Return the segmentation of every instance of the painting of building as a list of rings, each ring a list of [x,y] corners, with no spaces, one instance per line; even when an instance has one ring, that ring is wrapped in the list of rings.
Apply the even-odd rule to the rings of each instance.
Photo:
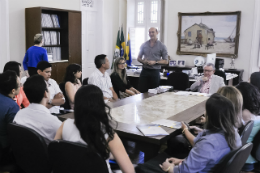
[[[202,23],[199,24],[195,23],[195,24],[188,28],[184,31],[185,39],[188,43],[195,43],[196,41],[200,43],[201,45],[203,44],[212,43],[214,42],[215,34],[214,30],[206,25]]]
[[[217,13],[209,12],[203,13],[179,13],[179,29],[177,33],[178,35],[178,41],[177,54],[182,55],[180,54],[195,55],[200,55],[200,56],[204,54],[215,53],[219,56],[226,56],[228,57],[237,56],[238,50],[239,37],[240,21],[241,12],[215,12]]]

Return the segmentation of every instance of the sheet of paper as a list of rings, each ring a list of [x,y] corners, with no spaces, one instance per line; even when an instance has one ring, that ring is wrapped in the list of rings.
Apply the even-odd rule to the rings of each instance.
[[[177,129],[181,128],[181,122],[174,121],[165,119],[162,119],[152,122],[152,124],[156,124],[164,126],[171,128],[173,128]]]
[[[199,96],[209,96],[209,94],[196,92],[183,91],[179,91],[174,94],[176,95],[181,95],[186,96],[190,95]]]
[[[169,135],[169,133],[164,130],[164,129],[157,125],[151,124],[147,124],[149,125],[138,125],[137,128],[146,136],[156,136],[165,135]]]

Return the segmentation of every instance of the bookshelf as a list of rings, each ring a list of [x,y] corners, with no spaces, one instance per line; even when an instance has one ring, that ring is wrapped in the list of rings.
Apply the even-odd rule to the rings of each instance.
[[[66,68],[69,64],[76,63],[81,65],[81,16],[81,12],[79,11],[60,9],[44,7],[33,7],[31,8],[26,8],[25,11],[26,40],[26,50],[30,47],[34,45],[33,39],[35,34],[39,33],[43,34],[44,43],[43,47],[47,50],[48,54],[49,62],[52,63],[52,78],[56,80],[58,83],[62,82],[65,74]]]

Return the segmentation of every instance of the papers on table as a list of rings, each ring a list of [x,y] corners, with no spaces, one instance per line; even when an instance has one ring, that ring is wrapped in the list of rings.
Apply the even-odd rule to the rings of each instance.
[[[167,91],[173,88],[172,86],[160,86],[154,89],[149,89],[148,92],[151,93],[155,94],[160,93],[162,93]]]
[[[181,122],[174,121],[165,119],[162,119],[152,122],[152,124],[157,124],[171,128],[173,128],[177,129],[181,128],[182,125]]]
[[[169,135],[169,133],[167,132],[162,128],[158,125],[154,124],[147,124],[145,125],[137,125],[137,127],[143,135],[148,136],[156,136],[165,135]]]
[[[176,95],[181,95],[186,96],[190,95],[199,96],[211,96],[209,94],[205,93],[194,92],[184,91],[179,91],[174,94]]]

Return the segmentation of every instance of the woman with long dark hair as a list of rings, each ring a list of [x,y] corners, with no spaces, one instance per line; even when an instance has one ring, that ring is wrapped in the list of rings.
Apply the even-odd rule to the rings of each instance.
[[[114,63],[114,69],[112,74],[110,75],[114,90],[117,94],[119,98],[123,98],[137,94],[140,94],[140,92],[133,87],[131,85],[130,81],[129,81],[127,76],[125,67],[126,63],[125,59],[122,57],[118,58],[117,58]]]
[[[65,89],[66,95],[68,98],[71,109],[74,109],[74,98],[77,91],[82,85],[80,79],[82,74],[82,70],[80,65],[76,64],[70,64],[66,69],[65,78],[64,76]]]
[[[105,104],[103,97],[103,93],[97,86],[91,85],[83,86],[77,91],[75,98],[75,102],[74,113],[75,120],[71,119],[67,119],[61,126],[57,132],[55,139],[61,139],[69,141],[82,143],[87,145],[92,148],[100,154],[103,159],[107,161],[108,168],[110,172],[111,172],[108,160],[111,152],[112,153],[119,165],[122,171],[127,173],[134,172],[133,166],[130,160],[120,139],[111,126],[110,122],[112,118],[110,114],[110,107]]]
[[[255,136],[258,132],[260,129],[260,116],[258,116],[260,112],[260,93],[258,89],[258,88],[251,84],[246,82],[241,82],[240,84],[236,86],[237,88],[241,93],[243,97],[243,111],[242,115],[243,119],[245,122],[246,123],[251,120],[252,121],[254,121],[253,129],[252,130],[247,141],[248,142],[252,142]],[[250,171],[254,170],[254,167],[258,162],[250,155],[242,169],[242,171]]]
[[[235,87],[241,92],[241,93],[243,97],[243,111],[242,115],[243,119],[245,122],[246,123],[251,120],[255,120],[258,116],[257,116],[260,112],[260,93],[256,87],[251,84],[247,82],[241,82],[240,84]]]
[[[234,150],[241,146],[241,140],[239,135],[236,129],[238,124],[233,104],[230,100],[216,93],[209,98],[206,103],[206,117],[205,130],[198,134],[196,138],[187,130],[187,126],[183,123],[182,126],[183,132],[193,147],[189,154],[187,158],[183,159],[169,158],[160,166],[164,171],[177,173],[178,172],[184,173],[193,172],[208,172],[227,154],[232,150]]]

